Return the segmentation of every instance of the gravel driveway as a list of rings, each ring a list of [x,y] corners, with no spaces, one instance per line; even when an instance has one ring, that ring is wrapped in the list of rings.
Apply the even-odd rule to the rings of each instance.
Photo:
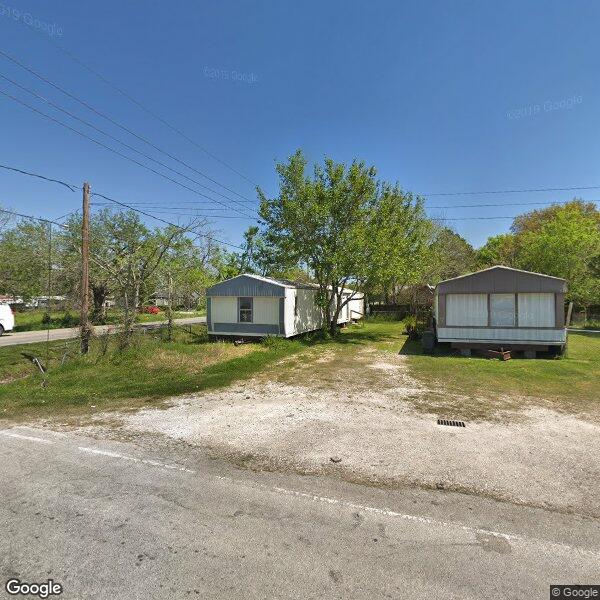
[[[427,412],[428,398],[435,392],[410,376],[410,358],[365,348],[352,361],[331,351],[297,360],[271,372],[220,391],[174,399],[166,410],[148,409],[131,415],[111,415],[123,425],[122,431],[157,433],[196,445],[248,467],[336,475],[347,480],[385,486],[413,485],[428,488],[447,489],[561,511],[600,517],[600,426],[594,421],[540,407],[529,408],[503,419],[468,421],[465,428],[437,426],[437,414]],[[448,405],[460,406],[460,396]]]

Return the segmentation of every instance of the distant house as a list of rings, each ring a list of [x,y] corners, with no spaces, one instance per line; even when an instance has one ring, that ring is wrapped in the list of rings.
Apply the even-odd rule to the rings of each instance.
[[[535,356],[535,351],[562,350],[566,342],[565,314],[564,307],[567,285],[564,279],[502,266],[496,266],[478,272],[443,281],[436,285],[434,299],[435,326],[438,341],[448,343],[467,352],[473,348],[496,349],[500,348],[526,351],[531,356]]]
[[[249,337],[260,337],[269,336],[290,337],[322,328],[323,314],[315,302],[318,286],[310,283],[301,283],[288,280],[267,278],[251,274],[244,274],[221,282],[207,289],[207,319],[208,335],[216,337],[226,336]],[[364,314],[364,295],[345,288],[343,292],[344,299],[354,295],[343,308],[337,323],[342,324],[362,318]]]
[[[47,308],[50,306],[57,309],[62,309],[67,299],[65,296],[37,296],[32,298],[24,305],[28,308]]]
[[[25,304],[24,303],[22,296],[5,295],[0,294],[0,304],[21,305]]]

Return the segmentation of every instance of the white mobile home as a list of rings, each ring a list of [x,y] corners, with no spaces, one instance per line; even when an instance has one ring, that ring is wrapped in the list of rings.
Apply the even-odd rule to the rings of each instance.
[[[496,266],[478,272],[440,282],[435,289],[434,306],[437,340],[461,349],[480,348],[495,349],[501,347],[508,349],[523,350],[533,354],[538,350],[561,349],[566,344],[566,335],[564,306],[567,287],[564,279],[502,266]]]
[[[268,336],[290,337],[322,328],[323,314],[315,301],[318,285],[268,278],[250,274],[244,274],[221,282],[207,289],[207,324],[209,336],[263,337]],[[364,314],[364,298],[362,294],[348,289],[343,292],[344,298],[354,295],[343,308],[337,323],[342,324],[362,318]]]

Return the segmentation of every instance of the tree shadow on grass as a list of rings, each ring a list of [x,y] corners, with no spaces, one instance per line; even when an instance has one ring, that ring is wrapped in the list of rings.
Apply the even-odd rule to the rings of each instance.
[[[448,346],[448,347],[437,344],[432,352],[426,352],[424,351],[420,340],[412,340],[407,338],[397,354],[411,356],[411,355],[428,356],[433,358],[440,357],[456,356],[457,352]]]

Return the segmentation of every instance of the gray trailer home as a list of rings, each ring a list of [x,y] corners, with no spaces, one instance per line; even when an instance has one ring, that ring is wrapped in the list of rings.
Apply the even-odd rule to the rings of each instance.
[[[315,303],[318,285],[268,278],[250,274],[244,274],[221,282],[207,289],[207,324],[209,337],[263,337],[268,336],[289,337],[320,329],[323,322],[322,310]],[[343,308],[338,319],[339,325],[364,317],[364,299],[363,294],[344,289],[343,298],[353,296]]]
[[[478,272],[439,282],[435,289],[434,310],[437,340],[462,349],[468,354],[471,348],[522,350],[529,356],[535,356],[535,351],[562,350],[566,343],[565,313],[564,306],[567,287],[564,279],[502,266],[496,266]]]

